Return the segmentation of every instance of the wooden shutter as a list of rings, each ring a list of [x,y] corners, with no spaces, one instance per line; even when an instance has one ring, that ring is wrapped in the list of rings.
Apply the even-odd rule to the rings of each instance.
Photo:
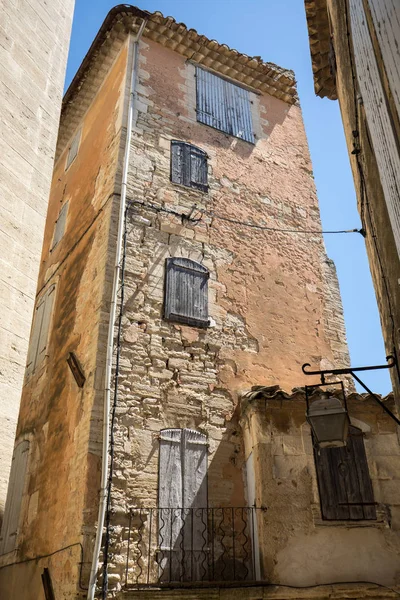
[[[180,184],[184,185],[184,176],[183,178],[184,171],[183,167],[184,163],[184,152],[183,143],[178,141],[172,140],[171,143],[171,181]]]
[[[357,76],[359,86],[363,101],[369,129],[377,163],[388,212],[398,253],[400,254],[400,158],[396,140],[387,106],[385,100],[385,92],[383,88],[365,13],[362,0],[349,0],[351,28]],[[390,69],[392,82],[396,74]],[[376,3],[373,3],[373,16],[376,11]]]
[[[27,361],[26,374],[29,375],[34,371],[36,364],[38,348],[39,338],[42,325],[43,316],[45,305],[45,297],[42,297],[37,306],[35,310],[33,321],[32,331],[29,344]]]
[[[69,167],[77,155],[80,141],[81,134],[81,130],[79,130],[75,135],[73,139],[69,148],[66,165],[66,170]]]
[[[52,249],[57,245],[62,238],[64,234],[67,214],[68,210],[68,201],[62,207],[56,222],[53,240]]]
[[[350,427],[347,446],[338,448],[320,448],[315,447],[314,452],[321,506],[322,518],[328,520],[371,520],[376,519],[376,513],[372,486],[369,474],[362,433],[356,427]]]
[[[171,140],[171,181],[185,186],[198,188],[204,191],[208,191],[207,178],[208,174],[207,159],[207,154],[199,148],[188,143],[175,140]]]
[[[171,320],[199,327],[206,327],[209,325],[208,316],[208,285],[209,271],[202,265],[188,258],[168,258],[166,261],[166,275],[164,315],[165,319]]]
[[[47,347],[49,330],[53,308],[55,292],[55,285],[52,285],[38,303],[35,313],[31,337],[29,345],[26,371],[26,375],[28,376],[35,371],[36,367],[45,356]]]
[[[234,136],[245,140],[254,144],[254,137],[252,123],[250,100],[249,92],[243,88],[217,76],[199,67],[196,67],[197,114],[197,120]]]
[[[167,429],[160,432],[159,482],[159,545],[161,552],[159,563],[161,571],[160,577],[161,581],[200,580],[201,566],[205,564],[206,552],[207,528],[207,440],[204,434],[188,429]]]
[[[12,462],[7,496],[0,540],[0,554],[4,554],[10,552],[16,548],[17,537],[20,515],[22,499],[24,488],[29,448],[29,441],[24,440],[15,447]]]

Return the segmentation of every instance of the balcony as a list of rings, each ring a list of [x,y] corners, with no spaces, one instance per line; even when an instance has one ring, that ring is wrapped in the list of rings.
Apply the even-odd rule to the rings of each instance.
[[[212,508],[134,508],[130,510],[125,575],[125,587],[140,588],[148,586],[187,587],[214,582],[217,584],[256,581],[258,572],[257,513],[260,509],[245,507],[234,507]]]

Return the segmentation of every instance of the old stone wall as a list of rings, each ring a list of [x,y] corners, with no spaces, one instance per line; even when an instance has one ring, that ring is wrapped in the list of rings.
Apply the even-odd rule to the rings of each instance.
[[[261,572],[268,581],[282,585],[307,586],[340,582],[370,582],[391,587],[399,584],[398,566],[400,550],[399,526],[400,450],[395,424],[372,398],[351,394],[348,398],[348,407],[351,421],[362,433],[376,505],[376,520],[322,520],[310,426],[305,420],[304,409],[305,399],[303,390],[294,390],[291,396],[276,391],[271,396],[250,401],[243,400],[241,424],[244,432],[246,461],[251,454],[254,471],[256,505],[268,507],[265,512],[258,512]],[[393,409],[394,403],[392,398],[387,407]],[[349,497],[348,502],[356,501]]]
[[[56,0],[49,3],[32,0],[17,2],[7,0],[2,3],[0,33],[0,119],[2,126],[0,145],[0,221],[1,243],[0,310],[1,314],[0,337],[0,522],[2,517],[6,495],[30,331],[53,165],[70,32],[74,5],[74,0]]]
[[[256,384],[279,384],[288,389],[305,382],[300,367],[305,361],[317,365],[348,360],[340,296],[326,256],[320,229],[319,212],[306,140],[299,106],[290,106],[270,96],[250,93],[256,141],[253,145],[196,122],[195,66],[173,52],[145,39],[140,42],[140,67],[136,108],[129,167],[128,195],[132,203],[128,212],[125,281],[120,369],[115,434],[115,476],[112,494],[113,504],[110,585],[116,592],[124,582],[124,569],[128,548],[128,512],[130,508],[157,506],[159,432],[166,427],[193,428],[208,435],[208,502],[210,506],[246,506],[243,441],[237,414],[238,393]],[[209,268],[209,306],[210,326],[204,330],[163,321],[165,258],[178,256],[189,257]],[[170,139],[189,141],[208,153],[209,193],[170,183]],[[245,221],[280,230],[264,231],[244,226]],[[313,230],[312,234],[296,233],[301,229]],[[193,220],[169,212],[192,216]]]

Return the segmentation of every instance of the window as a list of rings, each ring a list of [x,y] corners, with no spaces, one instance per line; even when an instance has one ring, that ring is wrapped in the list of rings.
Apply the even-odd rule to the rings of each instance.
[[[171,143],[171,181],[182,185],[199,189],[203,191],[208,191],[207,155],[204,151],[188,143],[173,140]]]
[[[38,302],[35,310],[32,330],[28,352],[28,358],[26,370],[26,375],[28,376],[35,371],[36,368],[44,358],[46,349],[48,344],[48,336],[53,307],[55,292],[55,285],[52,285]]]
[[[62,238],[64,234],[68,209],[68,202],[66,202],[61,209],[55,225],[53,240],[51,250],[53,250]]]
[[[200,580],[200,570],[206,561],[207,557],[204,551],[204,542],[207,538],[207,440],[205,434],[189,429],[165,429],[160,432],[159,479],[158,505],[159,509],[159,543],[160,553],[159,564],[162,572],[161,581],[165,580],[185,580],[185,573],[192,580]]]
[[[164,318],[168,320],[174,321],[198,327],[206,327],[209,325],[208,314],[208,286],[209,270],[202,265],[190,259],[177,257],[166,259],[166,266],[165,296],[164,311]]]
[[[0,555],[10,552],[16,548],[16,545],[22,500],[24,488],[29,448],[29,441],[24,440],[15,447],[13,455],[8,489],[0,540]]]
[[[346,447],[334,448],[315,448],[314,453],[317,475],[321,507],[322,518],[326,520],[376,520],[376,513],[373,492],[364,445],[362,433],[359,429],[351,426]]]
[[[75,135],[70,145],[67,158],[65,170],[67,170],[76,157],[78,152],[79,145],[81,136],[81,130],[79,130]]]
[[[250,101],[250,96],[248,91],[230,82],[199,67],[196,67],[197,116],[198,121],[208,125],[249,142],[254,143],[254,136],[252,124]]]

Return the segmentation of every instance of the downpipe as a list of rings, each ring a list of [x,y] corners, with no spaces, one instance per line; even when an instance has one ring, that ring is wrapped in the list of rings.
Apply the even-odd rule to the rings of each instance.
[[[133,66],[131,79],[128,112],[127,117],[125,151],[122,173],[121,190],[114,273],[107,342],[103,428],[102,453],[102,466],[98,520],[87,599],[94,600],[103,532],[107,503],[108,481],[109,465],[110,423],[111,391],[114,332],[117,305],[118,289],[121,271],[121,255],[126,205],[127,182],[134,110],[136,98],[136,86],[138,71],[139,42],[147,22],[144,18],[135,39],[133,53]]]

